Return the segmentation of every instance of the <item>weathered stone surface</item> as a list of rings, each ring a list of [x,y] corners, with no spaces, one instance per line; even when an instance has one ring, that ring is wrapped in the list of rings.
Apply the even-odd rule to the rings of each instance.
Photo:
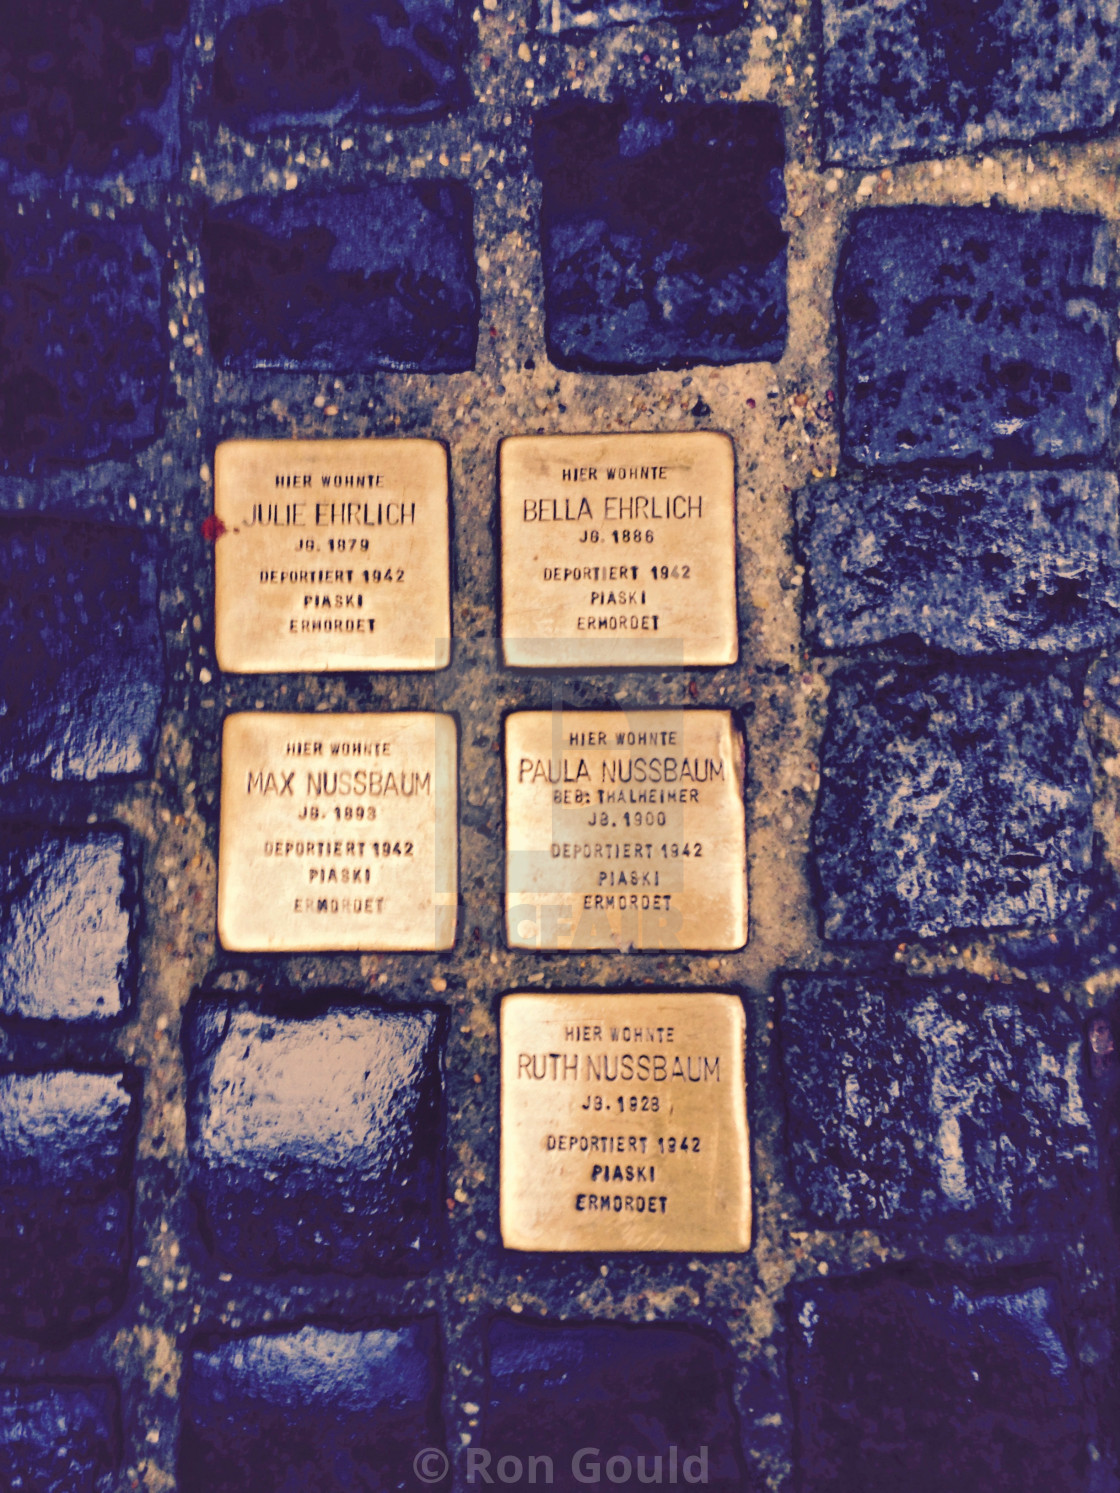
[[[934,0],[822,0],[824,50],[821,81],[826,162],[871,166],[913,157],[957,154],[994,141],[1028,142],[1036,138],[1103,129],[1113,121],[1120,98],[1120,44],[1115,6],[1108,0]]]
[[[213,99],[218,115],[242,131],[263,131],[288,124],[337,123],[344,119],[430,116],[459,102],[463,92],[461,18],[459,0],[383,0],[374,7],[356,0],[284,0],[269,4],[257,0],[226,0],[216,50]]]
[[[1037,471],[906,478],[873,482],[827,482],[805,489],[799,499],[799,535],[808,562],[807,629],[818,648],[843,650],[908,637],[965,655],[1029,650],[1058,654],[1103,647],[1120,632],[1120,546],[1117,541],[1117,480],[1112,472]]]
[[[115,1385],[97,1382],[56,1384],[0,1382],[0,1486],[18,1493],[104,1493],[120,1461],[119,1398]]]
[[[821,975],[791,977],[784,982],[781,1027],[789,1142],[795,1187],[814,1218],[829,1225],[966,1215],[972,1228],[1060,1225],[1078,1199],[1086,1199],[1096,1166],[1096,1138],[1081,1089],[1083,1059],[1080,1029],[1057,998],[958,978],[937,983]]]
[[[961,1281],[877,1272],[857,1280],[799,1287],[794,1291],[791,1372],[797,1422],[798,1487],[808,1493],[942,1493],[950,1486],[1004,1493],[1082,1493],[1087,1462],[1087,1438],[1076,1368],[1067,1350],[1053,1283],[1042,1281],[1011,1290],[973,1291]]]
[[[591,0],[586,5],[579,0],[538,0],[536,27],[539,31],[574,38],[580,35],[593,34],[615,25],[648,24],[661,21],[690,23],[705,20],[731,25],[739,18],[734,7],[725,0]]]
[[[784,147],[780,113],[774,105],[563,102],[542,111],[534,130],[534,157],[543,188],[541,223],[548,355],[558,367],[580,370],[638,370],[778,359],[786,336],[786,236],[782,228]]]
[[[191,1004],[184,1027],[189,1069],[187,1108],[192,1187],[208,1241],[220,1259],[243,1269],[272,1273],[286,1270],[425,1273],[439,1251],[441,1206],[440,1127],[441,1086],[439,1020],[433,1011],[377,1012],[359,1008],[336,1008],[317,1016],[284,1017],[206,998]]]
[[[528,1470],[530,1457],[544,1453],[553,1458],[554,1487],[573,1493],[586,1486],[605,1490],[616,1484],[695,1482],[730,1493],[739,1493],[745,1480],[731,1393],[731,1360],[722,1346],[688,1328],[641,1325],[593,1324],[539,1326],[498,1319],[490,1325],[488,1340],[488,1384],[480,1446],[491,1449],[495,1464],[501,1456],[516,1456]],[[616,1464],[614,1478],[605,1471],[612,1457],[627,1459],[629,1470]],[[685,1459],[698,1456],[707,1447],[707,1468]]]
[[[1054,212],[1022,213],[990,208],[909,206],[857,213],[841,259],[836,288],[842,391],[842,443],[845,456],[866,466],[982,459],[1031,466],[1042,460],[1095,457],[1106,443],[1115,389],[1112,327],[1115,302],[1108,234],[1103,221],[1086,215]]]
[[[77,9],[71,0],[36,0],[36,4],[7,8],[0,61],[0,156],[20,175],[78,174],[98,178],[123,173],[130,182],[170,176],[177,167],[179,152],[180,53],[189,9],[188,0],[147,0],[123,5],[117,0],[84,0]]]
[[[148,536],[133,530],[46,518],[0,517],[0,629],[8,640],[0,664],[0,784],[28,775],[90,780],[109,775],[142,773],[148,769],[156,739],[165,680],[154,547]]]
[[[116,1309],[124,1295],[131,1252],[130,1233],[133,1153],[139,1121],[139,1093],[121,1074],[64,1070],[34,1073],[0,1072],[0,1331],[48,1337],[63,1336],[89,1328]]]
[[[361,192],[315,197],[250,198],[214,211],[202,229],[211,342],[215,359],[224,367],[242,370],[270,368],[341,373],[388,369],[448,372],[473,368],[479,305],[475,275],[471,197],[467,187],[453,180],[382,184]]]
[[[168,372],[161,257],[139,224],[119,220],[109,222],[32,209],[23,215],[5,212],[0,232],[0,471],[31,471],[41,459],[87,461],[125,453],[156,435],[164,382]]]
[[[991,668],[944,670],[925,668],[844,671],[833,681],[827,729],[821,752],[821,786],[813,833],[825,938],[875,941],[908,934],[931,938],[955,929],[1033,926],[1076,920],[1084,909],[1090,856],[1092,788],[1080,704],[1066,679],[1023,664],[1013,671]]]
[[[179,1460],[180,1493],[339,1493],[344,1489],[404,1490],[417,1487],[412,1461],[422,1449],[441,1447],[434,1334],[427,1324],[414,1324],[394,1330],[343,1332],[312,1326],[284,1334],[239,1338],[197,1347],[189,1354],[183,1396],[183,1426]]]
[[[131,999],[134,980],[132,946],[137,904],[134,875],[124,833],[100,829],[86,834],[45,834],[35,831],[5,833],[0,851],[0,1014],[42,1020],[100,1020],[122,1014]]]

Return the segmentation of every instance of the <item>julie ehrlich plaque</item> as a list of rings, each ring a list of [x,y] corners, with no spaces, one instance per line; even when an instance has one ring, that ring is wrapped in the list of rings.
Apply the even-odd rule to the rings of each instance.
[[[450,661],[448,469],[445,448],[431,439],[235,440],[218,445],[215,458],[215,563],[216,657],[222,670],[237,672],[440,669]]]
[[[236,951],[442,950],[454,944],[457,908],[457,733],[453,717],[430,713],[340,714],[272,714],[253,712],[228,716],[223,729],[217,927],[223,948]]]
[[[679,709],[674,710],[521,712],[506,718],[507,938],[512,947],[541,950],[615,949],[619,950],[738,949],[747,942],[747,903],[743,740],[727,710]]]
[[[714,431],[666,434],[519,436],[503,440],[500,451],[502,630],[505,660],[509,665],[533,667],[672,667],[715,666],[733,663],[739,654],[736,598],[734,454],[730,438]]]
[[[751,1228],[749,1161],[744,1069],[744,1012],[739,998],[723,993],[637,994],[512,994],[502,1001],[500,1216],[504,1246],[521,1250],[741,1252],[749,1248]]]

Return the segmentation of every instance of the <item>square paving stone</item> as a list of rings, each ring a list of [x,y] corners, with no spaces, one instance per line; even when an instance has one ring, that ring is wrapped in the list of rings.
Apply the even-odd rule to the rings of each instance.
[[[1041,926],[1076,921],[1085,910],[1091,853],[1091,776],[1080,702],[1067,679],[1025,663],[1013,670],[908,668],[845,671],[833,679],[828,724],[821,752],[821,785],[813,833],[825,938],[875,941],[910,934],[930,938],[958,929]]]
[[[367,1489],[383,1492],[421,1487],[412,1466],[419,1451],[443,1447],[438,1410],[439,1378],[433,1329],[423,1322],[394,1329],[343,1332],[309,1325],[297,1331],[233,1339],[195,1347],[187,1360],[182,1406],[183,1426],[178,1468],[180,1493],[339,1493]]]
[[[490,1477],[495,1477],[504,1457],[516,1458],[524,1471],[509,1481],[528,1486],[531,1456],[551,1457],[551,1478],[544,1463],[536,1467],[538,1478],[567,1493],[647,1483],[696,1483],[728,1493],[740,1493],[746,1481],[733,1402],[731,1357],[723,1346],[691,1328],[601,1323],[541,1327],[497,1319],[488,1333],[488,1381],[480,1446],[491,1453]],[[504,1471],[516,1472],[512,1461]]]
[[[782,229],[784,145],[780,111],[771,104],[578,103],[564,102],[543,110],[534,127],[534,157],[543,188],[541,223],[547,342],[550,360],[560,368],[593,371],[629,371],[779,359],[786,337],[786,235]]]
[[[43,1020],[79,1021],[120,1016],[128,1006],[134,988],[133,937],[138,908],[133,864],[124,832],[105,829],[83,834],[43,834],[37,831],[8,831],[0,839],[0,1015]]]
[[[343,119],[428,117],[463,101],[462,26],[460,0],[381,0],[372,6],[360,0],[286,0],[263,4],[258,0],[225,0],[216,49],[213,101],[217,115],[242,131],[260,132],[286,125],[337,124]]]
[[[996,141],[1020,142],[1105,128],[1114,120],[1120,96],[1120,43],[1115,6],[1108,0],[988,0],[969,4],[948,0],[823,0],[822,99],[826,161],[873,167],[901,159],[956,154]]]
[[[163,301],[162,257],[138,222],[97,220],[35,208],[22,215],[7,211],[0,226],[0,471],[19,473],[31,470],[42,460],[86,461],[125,454],[156,436],[169,359]]]
[[[125,1294],[131,1252],[132,1171],[139,1118],[139,1087],[122,1074],[61,1070],[35,1073],[0,1072],[0,1331],[54,1339],[87,1330],[119,1307]]]
[[[1101,648],[1120,633],[1120,546],[1117,541],[1117,479],[1110,471],[1036,471],[908,477],[885,481],[819,483],[803,491],[798,502],[800,538],[808,564],[806,628],[818,648],[844,650],[908,637],[964,655],[1028,651],[1062,653]]]
[[[282,1016],[203,997],[189,1007],[184,1029],[188,1061],[188,1136],[191,1183],[208,1243],[223,1262],[255,1272],[274,1273],[290,1270],[424,1274],[439,1253],[442,1200],[440,1020],[434,1011],[377,1012],[355,1007],[335,1008],[318,1015]]]
[[[385,369],[438,373],[473,368],[480,308],[474,262],[472,202],[468,188],[455,180],[372,185],[360,192],[314,197],[250,198],[216,210],[201,230],[213,357],[224,367],[237,370],[274,369],[352,373]]]
[[[1019,213],[996,208],[910,206],[858,212],[841,256],[835,294],[841,362],[843,451],[847,458],[865,465],[992,460],[1003,466],[1033,466],[1049,460],[1093,458],[1104,449],[1115,393],[1113,329],[1116,301],[1111,247],[1105,223],[1091,216],[1057,212]]]
[[[126,4],[110,0],[35,0],[34,4],[6,7],[0,63],[0,156],[22,175],[78,174],[98,178],[122,174],[129,183],[172,176],[178,165],[181,52],[189,9],[188,0],[152,0]]]
[[[165,680],[154,543],[149,535],[133,530],[41,517],[1,517],[0,522],[0,630],[8,641],[0,663],[0,784],[25,776],[89,780],[115,775],[137,775],[148,771],[157,737]]]
[[[17,1383],[0,1381],[0,1486],[17,1493],[106,1493],[120,1462],[119,1395],[115,1385],[108,1383]]]
[[[934,982],[805,975],[784,980],[781,1030],[790,1153],[795,1187],[814,1218],[828,1225],[967,1216],[972,1228],[1062,1227],[1092,1190],[1097,1158],[1095,1131],[1082,1095],[1082,1041],[1079,1027],[1057,998],[961,978]]]
[[[1084,1493],[1088,1438],[1077,1371],[1067,1348],[1054,1285],[1044,1281],[1006,1288],[973,1289],[961,1281],[877,1273],[857,1280],[799,1287],[794,1290],[791,1371],[797,1427],[798,1488],[804,1493],[937,1493],[953,1488],[1001,1493]]]

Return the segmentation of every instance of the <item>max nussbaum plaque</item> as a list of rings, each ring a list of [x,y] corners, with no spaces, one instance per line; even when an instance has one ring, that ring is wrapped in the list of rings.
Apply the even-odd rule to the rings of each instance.
[[[457,912],[457,734],[453,717],[430,713],[340,714],[272,714],[253,712],[228,716],[223,730],[218,891],[218,932],[223,948],[240,952],[402,950],[438,950],[453,947]]]
[[[736,592],[734,455],[730,438],[714,431],[690,433],[511,437],[502,442],[500,453],[502,631],[505,660],[509,665],[536,667],[716,666],[734,662],[738,654]]]
[[[727,710],[678,709],[626,711],[538,711],[515,713],[505,720],[507,938],[511,947],[540,950],[613,949],[617,950],[738,949],[748,941],[743,740]]]
[[[450,661],[448,467],[445,449],[433,439],[235,440],[218,445],[215,458],[215,621],[217,662],[223,670],[237,672],[440,669]]]
[[[522,1250],[741,1252],[749,1248],[751,1227],[749,1158],[744,1075],[744,1012],[739,998],[723,993],[641,994],[634,995],[570,994],[513,994],[502,1001],[500,1216],[504,1246]]]

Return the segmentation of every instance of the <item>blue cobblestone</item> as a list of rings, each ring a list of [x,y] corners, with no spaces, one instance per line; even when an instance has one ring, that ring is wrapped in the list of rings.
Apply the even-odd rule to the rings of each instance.
[[[1077,1227],[1093,1190],[1097,1153],[1095,1129],[1082,1092],[1083,1055],[1080,1028],[1058,1000],[1030,990],[985,984],[962,977],[934,983],[808,974],[786,979],[781,1024],[783,1064],[794,1185],[814,1218],[827,1226],[949,1217],[975,1228]]]
[[[36,207],[23,214],[4,213],[0,233],[0,471],[28,472],[44,461],[88,461],[125,454],[156,437],[169,362],[163,303],[162,258],[141,225],[119,219],[110,223],[57,210],[52,214]]]
[[[339,1007],[319,1016],[285,1018],[205,998],[192,1005],[184,1022],[189,1064],[188,1125],[192,1187],[202,1207],[207,1235],[220,1259],[251,1270],[425,1273],[438,1251],[441,1186],[439,1118],[441,1098],[439,1022],[434,1012],[377,1012]]]
[[[109,1018],[123,1014],[131,999],[134,981],[132,946],[137,904],[134,873],[125,836],[120,831],[102,830],[84,834],[46,835],[36,831],[6,833],[0,843],[0,1014],[34,1019],[75,1021]]]
[[[1120,546],[1117,541],[1117,479],[1112,472],[1037,471],[823,483],[803,491],[799,503],[799,530],[808,565],[806,630],[818,648],[841,650],[910,638],[963,655],[1022,651],[1068,653],[1106,646],[1120,633]]]
[[[243,131],[256,132],[313,122],[335,125],[344,119],[424,117],[452,108],[464,98],[460,0],[383,0],[374,6],[354,0],[226,0],[216,51],[213,97],[218,115]]]
[[[832,683],[828,727],[821,751],[821,786],[813,832],[825,938],[880,941],[906,934],[932,938],[958,929],[1036,926],[1076,921],[1085,910],[1091,850],[1091,771],[1079,700],[1064,679],[1027,664],[1015,669],[944,670],[920,668],[844,671]]]
[[[189,1354],[183,1397],[183,1427],[179,1461],[179,1487],[182,1493],[339,1493],[351,1489],[406,1490],[419,1485],[412,1471],[414,1458],[425,1448],[439,1449],[443,1441],[437,1409],[438,1383],[433,1332],[426,1323],[390,1329],[346,1333],[314,1326],[275,1335],[244,1337],[198,1346]]]
[[[0,176],[13,169],[17,177],[43,178],[60,175],[102,180],[122,175],[131,183],[172,177],[178,167],[182,45],[189,9],[188,0],[156,0],[123,4],[118,0],[83,0],[79,8],[70,0],[38,0],[32,4],[6,9],[3,48],[0,52]]]
[[[576,1493],[581,1486],[610,1487],[602,1472],[611,1456],[625,1457],[631,1465],[627,1480],[636,1487],[644,1467],[646,1482],[700,1482],[723,1493],[742,1493],[745,1477],[731,1392],[730,1361],[723,1347],[695,1330],[674,1326],[589,1323],[542,1326],[497,1319],[489,1329],[489,1379],[480,1444],[519,1458],[527,1468],[531,1456],[545,1451],[553,1460],[556,1487]],[[686,1457],[698,1458],[706,1447],[706,1467]],[[587,1476],[597,1462],[598,1476]]]
[[[784,349],[786,333],[786,236],[782,228],[784,144],[779,111],[771,105],[604,104],[564,101],[541,112],[534,130],[534,156],[543,187],[541,227],[549,358],[562,369],[631,371],[778,359]]]
[[[1035,139],[1103,129],[1114,121],[1120,96],[1120,48],[1111,0],[940,0],[822,0],[824,49],[821,81],[826,161],[875,167],[898,159],[956,154],[996,142],[1031,142]]]
[[[364,192],[312,198],[248,199],[215,211],[202,229],[202,247],[206,266],[211,344],[215,359],[225,368],[355,372],[383,369],[449,372],[473,368],[478,326],[478,292],[475,277],[471,197],[461,182],[385,183]]]
[[[842,392],[842,443],[845,456],[863,465],[979,461],[1028,466],[1051,460],[1096,458],[1104,449],[1115,395],[1114,328],[1116,301],[1110,237],[1104,221],[1085,215],[1054,212],[1022,213],[986,208],[909,206],[857,213],[841,258],[836,289]]]
[[[132,1167],[139,1119],[139,1096],[121,1074],[62,1070],[36,1073],[0,1072],[0,1331],[55,1339],[89,1329],[117,1308],[124,1297],[131,1254]]]
[[[120,1463],[119,1395],[115,1385],[107,1383],[17,1383],[0,1381],[0,1485],[14,1493],[104,1493]]]
[[[149,768],[156,740],[165,682],[154,546],[149,536],[132,530],[49,518],[0,517],[0,625],[9,638],[0,666],[0,784],[25,776],[91,780],[110,775],[141,774]]]
[[[856,1280],[797,1287],[793,1297],[792,1380],[797,1421],[798,1488],[807,1493],[943,1493],[950,1487],[994,1493],[1085,1493],[1089,1438],[1076,1367],[1067,1347],[1055,1283],[1042,1279],[1006,1291],[977,1289],[957,1280],[877,1273]]]

